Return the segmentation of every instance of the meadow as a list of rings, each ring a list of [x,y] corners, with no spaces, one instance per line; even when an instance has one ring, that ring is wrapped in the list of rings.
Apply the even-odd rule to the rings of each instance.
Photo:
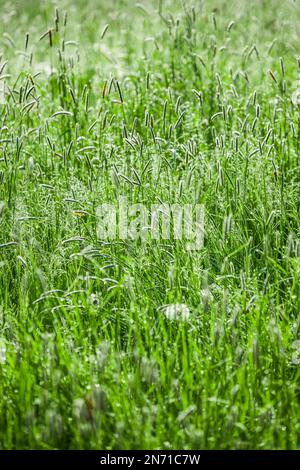
[[[73,0],[49,1],[0,0],[0,449],[296,449],[300,442],[300,217],[300,53],[300,3],[290,0],[193,0],[145,0],[137,3],[127,0]],[[124,239],[104,240],[99,237],[97,209],[101,203],[117,204],[119,197],[126,197],[131,204],[202,204],[205,210],[204,246],[189,252],[182,240]]]

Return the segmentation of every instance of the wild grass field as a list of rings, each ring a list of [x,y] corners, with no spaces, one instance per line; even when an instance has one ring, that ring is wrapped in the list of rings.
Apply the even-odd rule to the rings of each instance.
[[[0,449],[296,449],[300,442],[300,246],[299,242],[300,172],[300,4],[291,0],[178,1],[82,0],[41,1],[0,0]],[[97,207],[103,203],[116,204],[121,195],[133,204],[202,204],[205,210],[205,236],[203,248],[189,252],[182,240],[102,240],[98,235]],[[171,320],[168,310],[176,307],[179,316]]]

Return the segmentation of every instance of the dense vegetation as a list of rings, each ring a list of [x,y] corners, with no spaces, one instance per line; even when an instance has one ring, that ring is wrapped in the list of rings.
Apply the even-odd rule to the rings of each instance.
[[[286,0],[220,1],[178,1],[80,0],[44,1],[0,0],[0,448],[85,448],[90,449],[193,448],[296,448],[300,441],[299,406],[300,320],[300,256],[299,233],[300,162],[299,3]],[[202,203],[205,208],[205,240],[203,250],[187,251],[182,240],[101,240],[97,235],[97,206],[103,202],[116,202],[121,194],[133,203]],[[189,318],[170,320],[164,313],[168,304],[184,304],[190,313]]]

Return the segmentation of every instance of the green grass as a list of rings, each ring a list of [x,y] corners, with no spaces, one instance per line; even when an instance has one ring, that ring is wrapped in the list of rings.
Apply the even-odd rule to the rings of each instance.
[[[0,449],[42,448],[47,449],[136,449],[140,448],[231,449],[296,448],[300,441],[299,404],[300,269],[299,218],[300,196],[300,101],[297,97],[300,5],[292,1],[195,1],[195,9],[190,1],[146,1],[140,5],[130,1],[60,0],[57,22],[54,1],[0,1]],[[96,208],[103,202],[115,203],[120,195],[149,206],[157,202],[202,203],[205,208],[205,241],[203,249],[189,253],[181,241],[113,241],[107,244],[97,238]],[[173,303],[186,303],[191,313],[188,321],[168,321],[160,307]]]

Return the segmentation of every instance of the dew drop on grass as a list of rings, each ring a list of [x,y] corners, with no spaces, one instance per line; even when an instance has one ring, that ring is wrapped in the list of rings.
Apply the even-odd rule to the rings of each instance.
[[[6,346],[4,341],[0,339],[0,364],[5,364],[6,362]]]

